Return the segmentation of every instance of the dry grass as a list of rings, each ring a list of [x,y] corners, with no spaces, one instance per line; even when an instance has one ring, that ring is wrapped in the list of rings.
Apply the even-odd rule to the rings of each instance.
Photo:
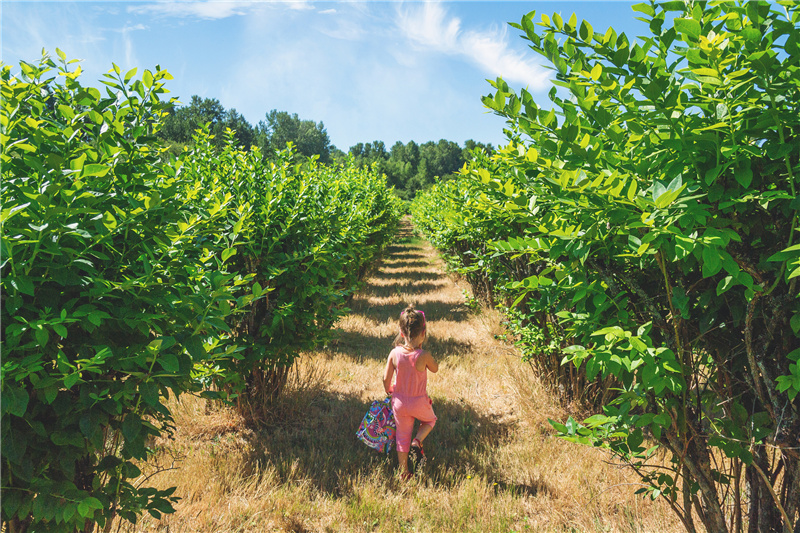
[[[443,531],[507,532],[518,531],[675,532],[683,530],[666,505],[633,496],[635,476],[608,463],[602,452],[555,439],[546,418],[563,419],[566,415],[512,348],[495,339],[501,321],[492,309],[474,313],[465,305],[463,287],[448,278],[438,257],[428,244],[411,236],[407,230],[351,304],[352,313],[337,324],[337,340],[324,350],[304,355],[267,427],[247,428],[228,410],[213,408],[193,397],[174,404],[178,432],[157,457],[162,466],[179,466],[156,475],[149,481],[161,487],[178,486],[177,512],[158,521],[146,515],[136,526],[122,524],[122,531],[348,532]],[[429,389],[439,421],[426,443],[427,464],[409,483],[400,483],[395,474],[396,456],[374,453],[353,436],[371,400],[383,397],[382,370],[396,332],[397,315],[410,302],[424,309],[428,320],[428,347],[441,364],[439,373],[429,377]]]

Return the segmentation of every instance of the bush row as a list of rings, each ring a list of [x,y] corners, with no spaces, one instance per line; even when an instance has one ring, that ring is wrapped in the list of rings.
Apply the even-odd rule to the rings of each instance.
[[[665,497],[690,532],[698,519],[707,531],[793,531],[800,527],[800,324],[798,220],[800,216],[800,10],[795,2],[667,2],[634,5],[652,32],[636,42],[612,29],[596,32],[588,21],[543,15],[537,24],[533,12],[514,25],[556,71],[550,109],[540,107],[528,91],[514,92],[499,78],[484,104],[507,119],[510,143],[495,156],[474,161],[457,182],[437,185],[411,208],[415,224],[452,257],[469,278],[515,310],[511,321],[533,357],[557,357],[568,369],[559,385],[584,387],[593,379],[598,412],[581,423],[573,419],[552,424],[564,439],[605,448],[641,475],[645,494]],[[657,461],[659,448],[667,462]]]
[[[116,66],[103,78],[104,91],[79,83],[80,70],[59,51],[59,61],[46,56],[37,63],[22,62],[16,75],[8,64],[1,67],[2,116],[2,271],[2,517],[7,531],[89,531],[108,524],[117,515],[132,521],[145,510],[156,516],[173,511],[173,489],[159,490],[142,485],[137,461],[148,458],[153,437],[169,435],[172,417],[164,401],[168,394],[197,393],[212,397],[230,395],[253,419],[259,416],[259,401],[280,392],[281,377],[300,352],[322,342],[367,268],[395,232],[399,217],[397,203],[382,177],[351,164],[330,169],[296,157],[290,148],[263,162],[260,153],[235,147],[232,132],[222,150],[213,147],[207,132],[199,131],[193,148],[173,159],[159,146],[155,135],[174,102],[162,100],[169,74],[163,69],[121,72]]]

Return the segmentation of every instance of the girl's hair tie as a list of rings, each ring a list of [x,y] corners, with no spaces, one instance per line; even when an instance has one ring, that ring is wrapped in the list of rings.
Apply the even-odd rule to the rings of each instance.
[[[414,312],[419,312],[423,317],[423,323],[426,323],[426,319],[424,311],[420,310],[412,309],[410,310]],[[408,310],[409,309],[405,309],[401,312],[401,316],[405,315],[405,314]]]

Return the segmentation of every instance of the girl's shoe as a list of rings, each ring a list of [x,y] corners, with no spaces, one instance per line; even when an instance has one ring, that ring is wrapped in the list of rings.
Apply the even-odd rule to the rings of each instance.
[[[412,476],[412,473],[409,471],[407,471],[401,475],[401,481],[405,482],[406,481],[410,480]]]

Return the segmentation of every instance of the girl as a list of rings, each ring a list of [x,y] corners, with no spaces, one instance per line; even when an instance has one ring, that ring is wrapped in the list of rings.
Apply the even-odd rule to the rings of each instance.
[[[429,352],[420,348],[426,337],[426,324],[424,312],[416,310],[410,305],[401,313],[399,322],[400,333],[395,340],[395,347],[389,355],[384,374],[384,386],[386,393],[392,395],[392,405],[397,427],[396,436],[397,451],[402,479],[407,479],[411,476],[407,464],[409,452],[413,451],[420,459],[425,457],[422,443],[433,428],[437,419],[432,408],[432,402],[428,396],[426,388],[428,369],[435,374],[438,370],[438,364]],[[413,441],[411,439],[415,419],[419,420],[421,424]],[[396,369],[397,376],[393,387],[392,380]]]

